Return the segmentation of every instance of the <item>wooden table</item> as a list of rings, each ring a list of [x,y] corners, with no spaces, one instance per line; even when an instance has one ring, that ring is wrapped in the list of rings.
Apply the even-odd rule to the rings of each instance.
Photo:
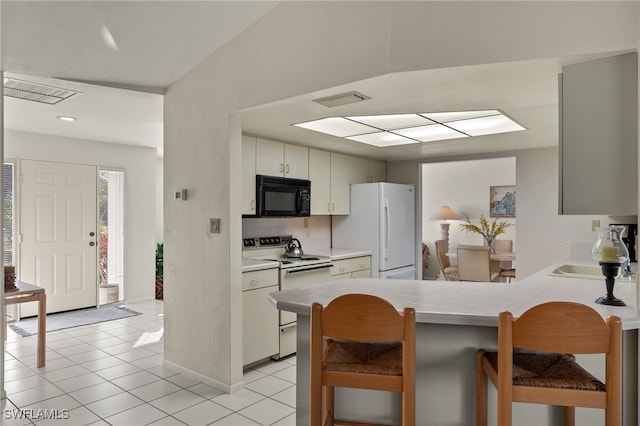
[[[6,319],[6,306],[10,304],[16,304],[35,301],[38,301],[38,328],[37,359],[37,368],[45,367],[46,337],[46,296],[44,288],[19,281],[15,282],[17,290],[4,293],[4,311]],[[5,339],[6,337],[6,328],[5,330]]]

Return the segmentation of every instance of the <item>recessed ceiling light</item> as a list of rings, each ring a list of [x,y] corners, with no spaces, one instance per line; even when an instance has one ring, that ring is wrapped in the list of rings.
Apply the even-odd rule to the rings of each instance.
[[[526,128],[517,123],[497,109],[492,110],[458,111],[413,114],[411,113],[362,116],[330,117],[312,121],[294,124],[295,126],[380,147],[394,146],[419,142],[430,142],[525,130]]]
[[[422,126],[404,129],[395,130],[394,132],[409,138],[415,139],[421,142],[431,142],[435,141],[468,137],[468,135],[455,130],[440,124],[434,124],[432,125]]]
[[[293,124],[296,126],[335,136],[342,137],[377,132],[379,129],[359,123],[343,117],[331,117],[303,123]]]
[[[72,122],[72,121],[76,121],[76,119],[75,117],[67,116],[57,116],[57,118],[63,121]]]
[[[379,147],[395,146],[400,145],[419,143],[419,141],[401,136],[390,132],[382,131],[383,132],[372,133],[347,137],[347,139]]]

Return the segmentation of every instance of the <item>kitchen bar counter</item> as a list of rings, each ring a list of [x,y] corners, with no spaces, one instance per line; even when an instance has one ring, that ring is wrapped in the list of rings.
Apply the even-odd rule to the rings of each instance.
[[[416,309],[417,331],[417,423],[421,425],[453,425],[466,426],[475,423],[475,350],[480,347],[492,349],[497,347],[497,317],[500,312],[508,310],[517,316],[533,305],[554,300],[574,301],[592,306],[604,317],[614,314],[623,318],[624,382],[624,425],[637,425],[638,387],[638,345],[637,330],[640,326],[640,314],[636,309],[636,282],[617,280],[614,294],[627,303],[627,307],[612,307],[595,304],[594,300],[605,293],[604,279],[570,278],[546,275],[552,268],[512,283],[494,283],[360,279],[341,280],[270,294],[270,300],[279,309],[298,313],[297,400],[297,425],[308,424],[308,393],[309,307],[315,301],[325,304],[344,293],[365,293],[379,296],[388,300],[399,310],[408,305]],[[399,400],[396,395],[378,392],[373,394],[355,390],[338,389],[336,412],[347,416],[351,413],[373,421],[397,421],[399,414]],[[537,426],[541,424],[561,425],[560,409],[539,405],[517,404],[514,408],[514,424]],[[600,425],[604,423],[603,410],[577,409],[577,425]],[[490,424],[495,424],[495,392],[490,386]],[[601,366],[599,360],[579,358],[589,369]],[[604,372],[599,368],[592,371],[599,377]]]

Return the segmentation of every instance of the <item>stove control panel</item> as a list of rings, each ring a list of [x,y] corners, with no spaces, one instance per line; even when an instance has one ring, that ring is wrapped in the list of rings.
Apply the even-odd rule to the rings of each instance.
[[[288,244],[292,237],[290,234],[286,236],[271,236],[265,237],[243,238],[243,249],[274,247],[284,246]]]

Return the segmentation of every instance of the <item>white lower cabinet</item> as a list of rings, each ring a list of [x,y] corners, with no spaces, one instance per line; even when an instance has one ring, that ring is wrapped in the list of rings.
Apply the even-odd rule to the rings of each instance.
[[[355,278],[371,278],[370,263],[370,256],[359,256],[359,257],[337,260],[333,260],[333,266],[331,270],[331,279],[333,280]]]
[[[248,365],[267,358],[278,353],[279,349],[279,318],[278,311],[268,300],[268,294],[278,290],[278,269],[269,269],[265,270],[247,272],[243,273],[243,365]]]

